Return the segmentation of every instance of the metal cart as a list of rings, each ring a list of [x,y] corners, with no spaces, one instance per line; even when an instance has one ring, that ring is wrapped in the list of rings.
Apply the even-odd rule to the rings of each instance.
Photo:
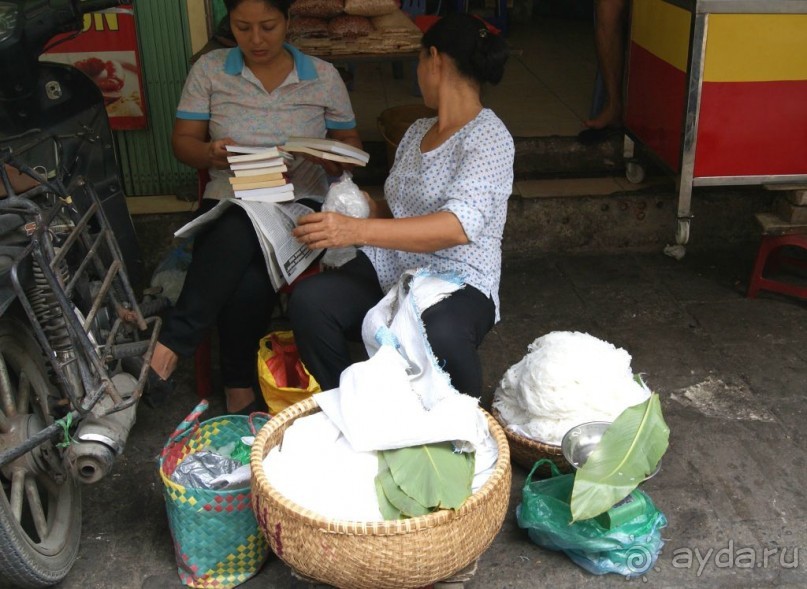
[[[690,235],[692,187],[728,185],[807,184],[807,0],[633,0],[631,7],[625,119],[626,133],[624,150],[627,180],[640,183],[644,177],[644,166],[637,156],[636,145],[678,176],[678,199],[676,243],[666,253],[680,258]]]

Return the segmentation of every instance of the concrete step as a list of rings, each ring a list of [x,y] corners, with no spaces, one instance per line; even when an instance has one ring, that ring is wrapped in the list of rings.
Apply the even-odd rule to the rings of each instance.
[[[514,172],[516,180],[526,180],[540,178],[560,178],[589,177],[624,174],[624,164],[622,156],[622,135],[613,135],[606,140],[594,145],[581,145],[575,137],[555,136],[514,138],[515,150]],[[360,185],[382,185],[391,164],[387,160],[387,143],[376,141],[364,142],[364,148],[371,154],[369,166],[355,170],[354,177]]]
[[[596,178],[558,179],[539,179],[516,181],[509,208],[502,245],[504,253],[575,253],[662,252],[665,246],[675,243],[677,202],[678,196],[672,178],[655,176],[639,185],[632,185],[614,175]],[[759,240],[760,230],[754,218],[757,213],[771,211],[774,194],[758,187],[697,188],[693,198],[693,218],[688,249],[692,250],[745,244]],[[142,204],[131,208],[145,263],[145,275],[149,276],[173,243],[173,232],[192,218],[191,204],[171,196],[151,197],[153,206],[158,201],[160,205],[150,210]],[[383,195],[383,186],[366,187],[372,196],[379,198]],[[130,202],[145,198],[131,197]]]

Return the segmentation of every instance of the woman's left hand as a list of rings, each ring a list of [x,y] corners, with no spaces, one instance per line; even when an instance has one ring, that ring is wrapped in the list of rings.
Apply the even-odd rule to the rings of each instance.
[[[361,224],[364,220],[332,212],[320,212],[301,216],[297,222],[297,226],[292,232],[293,236],[300,242],[305,244],[311,249],[318,249],[353,246],[362,243],[359,237],[359,231]]]

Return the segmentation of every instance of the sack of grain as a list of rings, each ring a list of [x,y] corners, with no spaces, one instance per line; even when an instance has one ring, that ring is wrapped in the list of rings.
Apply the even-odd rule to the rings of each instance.
[[[296,0],[290,5],[289,14],[293,17],[297,16],[329,19],[344,12],[344,0]]]
[[[307,17],[301,16],[295,16],[290,19],[288,34],[290,39],[309,38],[324,38],[329,36],[328,21],[322,18]]]
[[[388,14],[398,10],[399,6],[397,0],[345,0],[345,6],[344,10],[346,14],[369,17],[378,16]]]
[[[329,31],[331,38],[354,38],[368,35],[373,29],[371,22],[367,17],[350,15],[341,15],[331,19],[328,24]]]
[[[421,32],[415,24],[405,13],[399,9],[388,14],[374,17],[372,17],[371,21],[374,28],[385,33],[414,33],[420,36]]]

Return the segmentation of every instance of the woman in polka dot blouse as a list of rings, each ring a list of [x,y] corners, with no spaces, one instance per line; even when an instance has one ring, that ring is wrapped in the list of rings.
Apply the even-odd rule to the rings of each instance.
[[[338,269],[316,275],[300,283],[292,294],[289,311],[301,358],[325,390],[339,385],[340,374],[351,362],[348,341],[358,340],[363,318],[407,269],[424,268],[461,277],[466,286],[423,312],[422,318],[432,350],[460,393],[481,396],[482,378],[477,348],[499,317],[499,286],[501,270],[501,242],[513,179],[514,147],[512,137],[496,114],[481,105],[480,88],[486,81],[495,84],[501,79],[508,52],[505,41],[487,31],[482,21],[464,14],[452,14],[440,20],[423,35],[417,74],[425,104],[437,110],[437,118],[417,120],[402,138],[391,173],[385,184],[385,201],[372,202],[370,219],[358,219],[330,212],[314,213],[300,218],[294,236],[314,249],[360,245],[358,256]]]

